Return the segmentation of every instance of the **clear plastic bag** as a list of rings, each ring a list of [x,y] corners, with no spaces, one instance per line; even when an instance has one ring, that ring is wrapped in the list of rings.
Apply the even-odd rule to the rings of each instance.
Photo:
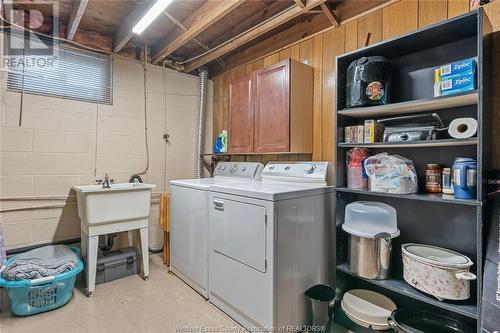
[[[397,155],[390,155],[386,153],[382,153],[367,158],[364,162],[365,170],[369,178],[369,187],[370,191],[379,192],[383,192],[401,194],[407,194],[416,193],[418,190],[418,185],[417,174],[412,161],[404,157]]]

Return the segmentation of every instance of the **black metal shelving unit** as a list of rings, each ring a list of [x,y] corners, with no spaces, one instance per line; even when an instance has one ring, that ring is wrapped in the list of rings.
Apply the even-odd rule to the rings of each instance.
[[[337,57],[336,118],[338,133],[346,126],[363,124],[363,120],[425,112],[437,112],[446,123],[457,117],[472,117],[478,120],[478,137],[467,139],[447,139],[423,142],[359,144],[342,142],[341,138],[337,137],[334,167],[336,191],[335,202],[335,270],[333,277],[337,288],[343,292],[360,286],[388,294],[398,305],[423,307],[459,317],[477,326],[480,332],[481,300],[485,222],[489,217],[486,207],[492,199],[486,197],[486,172],[491,166],[492,147],[491,36],[492,27],[483,10],[479,10]],[[401,234],[393,244],[391,277],[386,280],[370,280],[361,278],[350,272],[347,263],[347,236],[342,230],[345,206],[357,200],[378,201],[394,206],[398,214],[398,224]],[[472,271],[478,278],[471,286],[471,296],[469,300],[457,302],[440,301],[415,289],[405,282],[402,275],[401,244],[408,242],[428,244],[451,249],[466,255],[474,261]],[[371,192],[367,190],[353,190],[346,187],[346,152],[353,147],[366,147],[374,154],[384,152],[405,156],[413,161],[417,171],[420,193],[407,195]],[[393,66],[392,82],[390,88],[391,104],[379,106],[349,109],[345,108],[345,74],[350,63],[363,56],[383,56],[390,60]],[[451,167],[456,157],[469,157],[477,159],[478,165],[477,179],[478,189],[477,198],[468,200],[456,199],[451,195],[425,193],[425,167],[429,162]],[[463,94],[433,98],[433,70],[440,65],[477,56],[477,90]]]

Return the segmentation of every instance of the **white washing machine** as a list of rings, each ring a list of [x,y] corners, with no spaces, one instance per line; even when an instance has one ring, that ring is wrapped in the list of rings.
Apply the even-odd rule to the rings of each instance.
[[[209,250],[210,280],[209,301],[218,307],[247,329],[260,328],[289,331],[310,323],[311,315],[304,293],[311,285],[328,282],[328,242],[332,224],[334,195],[333,188],[326,183],[328,162],[302,162],[285,164],[269,162],[264,168],[261,182],[216,184],[210,187],[209,214]]]
[[[237,182],[251,182],[255,179],[259,179],[263,167],[261,163],[227,162],[219,162],[215,169],[213,178],[174,180],[170,182],[170,235],[171,263],[170,270],[203,296],[208,299],[208,193],[210,185]]]

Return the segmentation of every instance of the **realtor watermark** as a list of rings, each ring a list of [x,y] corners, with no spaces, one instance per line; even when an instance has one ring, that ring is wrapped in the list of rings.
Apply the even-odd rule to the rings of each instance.
[[[28,71],[32,68],[40,69],[56,67],[58,64],[58,59],[59,43],[57,41],[59,37],[60,28],[59,21],[59,5],[58,1],[42,1],[44,5],[44,9],[43,13],[37,9],[20,9],[30,7],[22,5],[24,1],[27,5],[32,4],[32,1],[16,0],[16,9],[12,5],[13,0],[4,0],[5,18],[10,22],[10,33],[6,33],[2,34],[4,48],[1,63],[2,67],[12,71]]]
[[[186,326],[179,325],[175,326],[175,333],[193,333],[197,332],[206,333],[240,333],[249,332],[253,333],[268,332],[285,332],[289,333],[294,332],[326,332],[326,326],[322,325],[300,326],[294,325],[290,325],[275,327],[248,327],[244,328],[240,326],[227,326],[223,325],[215,326]]]
[[[6,57],[2,59],[2,66],[7,67],[11,69],[16,69],[21,70],[24,68],[36,67],[40,68],[47,67],[54,67],[57,59],[56,57],[39,57],[41,56],[27,58],[23,57],[15,57],[9,56],[11,57]]]

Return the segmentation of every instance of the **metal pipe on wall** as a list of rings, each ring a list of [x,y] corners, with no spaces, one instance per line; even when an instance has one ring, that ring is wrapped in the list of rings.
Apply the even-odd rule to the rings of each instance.
[[[206,109],[207,82],[208,76],[208,72],[206,68],[201,68],[199,71],[199,79],[200,95],[199,110],[198,131],[196,147],[196,165],[195,174],[196,178],[202,178],[203,172],[203,159],[202,155],[204,150],[205,140]]]

